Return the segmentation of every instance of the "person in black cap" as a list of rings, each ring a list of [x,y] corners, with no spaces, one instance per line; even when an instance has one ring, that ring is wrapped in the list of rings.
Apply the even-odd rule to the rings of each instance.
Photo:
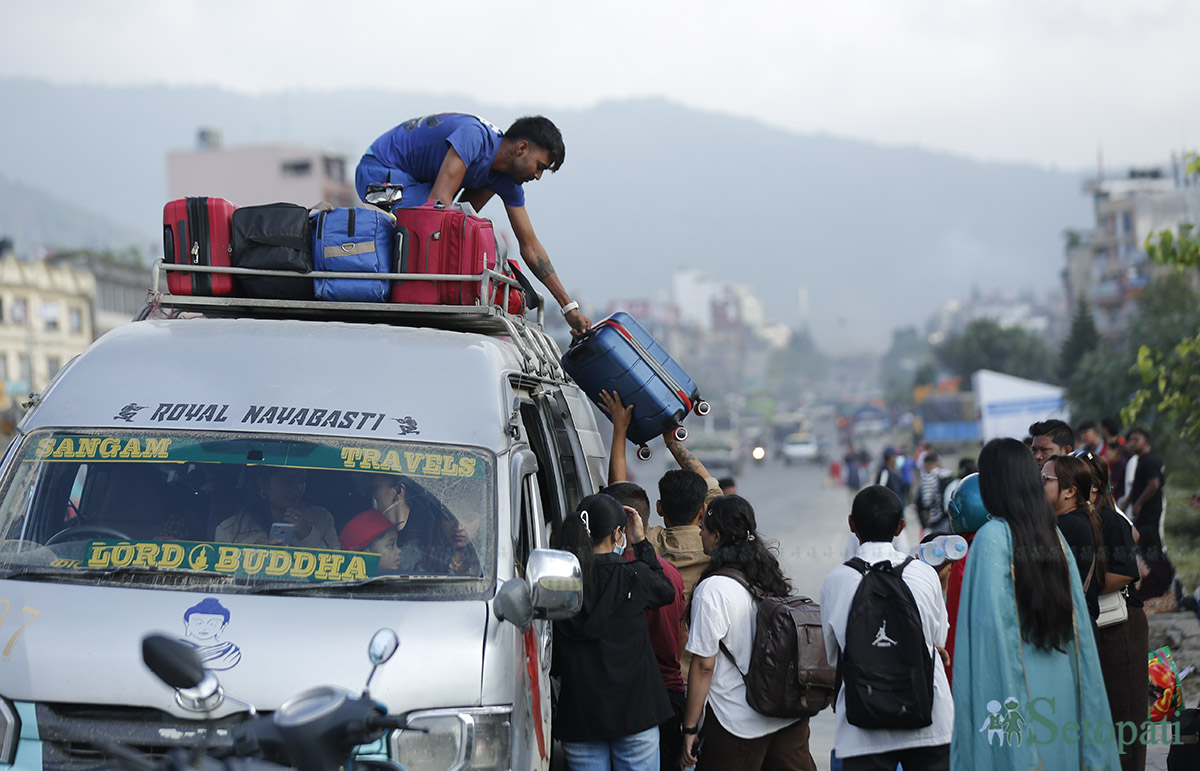
[[[655,771],[659,768],[659,725],[674,714],[653,650],[645,610],[670,604],[677,596],[645,535],[645,526],[637,511],[602,493],[583,498],[575,513],[567,517],[554,533],[551,546],[574,553],[580,562],[583,581],[583,608],[574,618],[555,622],[552,673],[562,679],[554,728],[555,736],[561,741],[569,768],[611,767]],[[627,561],[623,552],[631,547],[635,560]]]

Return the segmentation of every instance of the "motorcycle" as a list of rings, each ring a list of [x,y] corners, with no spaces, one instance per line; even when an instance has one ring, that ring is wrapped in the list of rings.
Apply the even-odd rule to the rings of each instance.
[[[151,634],[143,640],[143,660],[151,671],[166,684],[176,689],[181,697],[204,707],[216,704],[223,697],[247,706],[250,719],[232,729],[232,745],[213,748],[204,740],[192,748],[175,748],[160,760],[118,743],[104,743],[101,748],[130,771],[277,771],[284,769],[319,771],[342,768],[357,771],[406,771],[402,765],[389,759],[352,759],[354,748],[378,741],[388,730],[403,727],[403,718],[388,715],[385,707],[369,697],[369,684],[377,668],[393,656],[399,645],[399,638],[391,629],[380,629],[372,638],[367,651],[372,667],[361,695],[339,686],[320,686],[305,691],[284,703],[269,716],[259,716],[254,706],[224,693],[215,675],[204,668],[195,648],[177,639]]]

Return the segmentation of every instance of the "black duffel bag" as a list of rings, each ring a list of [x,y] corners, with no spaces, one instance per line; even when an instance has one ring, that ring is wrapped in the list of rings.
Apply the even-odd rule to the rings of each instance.
[[[237,208],[232,217],[231,260],[233,267],[308,273],[314,268],[311,249],[309,212],[307,208],[293,203],[275,203]],[[313,279],[298,277],[236,275],[241,295],[255,298],[309,300],[314,299]]]

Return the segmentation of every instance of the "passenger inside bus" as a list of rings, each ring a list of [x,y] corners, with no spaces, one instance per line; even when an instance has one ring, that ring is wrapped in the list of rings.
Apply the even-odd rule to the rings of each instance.
[[[221,522],[216,529],[214,541],[224,543],[272,544],[316,548],[339,549],[339,542],[333,518],[327,509],[307,503],[305,499],[306,473],[303,469],[280,467],[255,467],[251,496],[239,512]]]
[[[398,532],[393,523],[389,520],[377,509],[369,509],[353,517],[342,530],[340,537],[341,548],[350,551],[380,554],[377,574],[395,572],[399,569],[401,553],[397,541]]]

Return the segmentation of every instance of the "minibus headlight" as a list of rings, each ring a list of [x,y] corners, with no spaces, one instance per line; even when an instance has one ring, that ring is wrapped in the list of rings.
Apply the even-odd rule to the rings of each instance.
[[[6,699],[0,697],[0,765],[10,765],[14,763],[21,727],[19,717],[13,704]]]
[[[391,739],[392,756],[410,771],[506,771],[510,768],[511,707],[485,707],[481,708],[431,710],[409,713],[405,728],[393,732]]]

